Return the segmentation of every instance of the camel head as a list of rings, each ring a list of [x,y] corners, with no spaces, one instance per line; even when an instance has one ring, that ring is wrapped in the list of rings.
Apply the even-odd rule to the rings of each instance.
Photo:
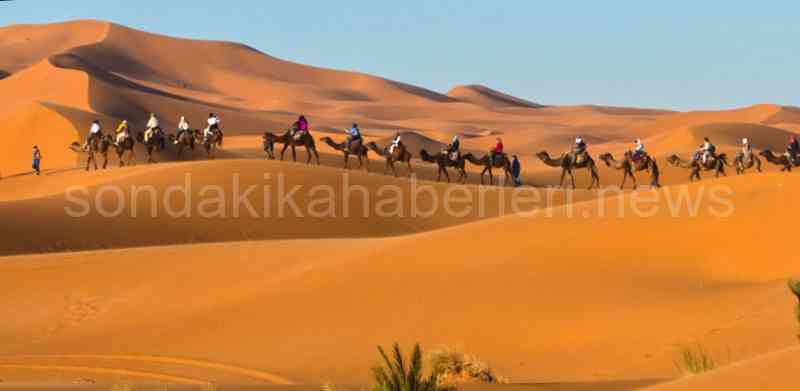
[[[135,137],[137,142],[142,143],[144,142],[144,134],[142,131],[138,131],[140,132],[137,132]]]
[[[610,166],[612,161],[614,160],[613,155],[610,153],[602,153],[598,158],[604,162],[607,166]]]
[[[73,152],[80,153],[87,152],[79,142],[75,141],[76,142],[72,142],[69,146],[69,149],[73,151]]]
[[[673,154],[666,158],[667,162],[672,165],[677,166],[680,164],[681,159],[677,155]]]
[[[766,157],[771,157],[774,155],[770,148],[767,148],[758,153],[760,155],[763,157],[768,158]]]
[[[549,154],[545,151],[541,151],[536,154],[537,158],[538,158],[543,161],[550,160],[550,158]]]

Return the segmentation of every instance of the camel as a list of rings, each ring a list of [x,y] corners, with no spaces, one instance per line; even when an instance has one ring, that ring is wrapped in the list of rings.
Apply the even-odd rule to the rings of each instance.
[[[761,165],[761,161],[756,155],[751,152],[748,157],[744,155],[746,154],[742,151],[739,151],[736,156],[733,163],[736,169],[737,175],[745,173],[749,169],[755,167],[758,172],[762,172]]]
[[[475,157],[473,154],[469,153],[463,155],[464,159],[477,166],[483,167],[481,174],[481,184],[484,184],[484,176],[488,171],[489,177],[489,185],[493,185],[493,175],[492,168],[503,168],[505,175],[505,180],[511,183],[510,179],[512,178],[511,171],[511,163],[507,155],[505,154],[500,155],[500,158],[492,158],[492,156],[488,154],[480,158]]]
[[[668,157],[667,158],[667,162],[672,165],[677,167],[686,168],[691,170],[690,177],[689,176],[690,181],[696,180],[700,180],[700,171],[715,171],[715,177],[719,177],[720,174],[727,177],[727,175],[724,169],[725,165],[728,165],[726,154],[722,153],[707,160],[704,165],[701,160],[684,160],[674,154]]]
[[[392,153],[389,153],[390,147],[386,147],[382,149],[374,142],[370,142],[365,145],[377,154],[385,158],[386,160],[386,164],[384,174],[389,167],[397,178],[397,171],[395,167],[395,162],[406,163],[408,167],[408,172],[409,178],[413,173],[411,163],[412,155],[402,143],[397,146]]]
[[[190,151],[194,151],[196,134],[199,132],[195,129],[190,129],[183,132],[181,132],[179,137],[171,133],[168,137],[169,142],[177,145],[177,158],[182,161],[184,150],[188,148]]]
[[[136,161],[134,149],[136,142],[133,137],[126,137],[121,143],[113,144],[119,161],[119,167],[126,165],[135,165]],[[126,151],[130,151],[129,157],[127,162],[123,162],[123,157]],[[109,135],[108,138],[113,137]]]
[[[161,128],[153,128],[151,137],[147,140],[145,140],[145,131],[141,131],[137,133],[136,137],[136,141],[143,144],[145,146],[145,150],[148,157],[147,163],[155,163],[155,160],[153,158],[153,152],[157,147],[160,151],[164,149],[165,140],[162,133]]]
[[[299,139],[292,136],[291,130],[287,130],[283,135],[276,135],[269,132],[265,132],[263,137],[265,145],[265,151],[272,151],[274,142],[285,144],[281,152],[281,160],[283,160],[284,154],[287,148],[291,147],[293,160],[296,162],[296,152],[295,148],[298,146],[305,146],[307,153],[307,164],[311,164],[312,154],[315,156],[317,165],[319,165],[319,155],[316,149],[315,142],[308,131],[302,133],[302,135]]]
[[[203,132],[195,132],[196,141],[203,145],[205,151],[208,159],[213,159],[213,150],[222,144],[222,137],[220,133],[216,132],[212,132],[211,137],[206,137],[203,130]]]
[[[96,154],[100,154],[104,159],[102,169],[106,169],[108,162],[108,152],[113,142],[111,135],[100,136],[96,137],[85,146],[76,141],[70,145],[70,149],[77,153],[87,153],[86,171],[90,170],[91,165],[93,165],[95,170],[98,170],[97,159]]]
[[[599,188],[600,184],[600,179],[598,173],[597,167],[594,161],[588,153],[586,153],[586,159],[578,163],[574,163],[574,155],[571,153],[562,154],[558,159],[552,159],[546,151],[542,151],[536,155],[542,162],[549,166],[563,169],[562,170],[561,179],[559,187],[563,187],[564,180],[568,173],[574,190],[575,186],[575,181],[572,171],[575,169],[585,168],[589,170],[592,180],[588,188],[591,189],[596,186]]]
[[[453,167],[457,169],[460,174],[459,181],[461,183],[466,183],[467,179],[467,174],[465,168],[466,159],[461,155],[458,160],[451,160],[447,153],[440,152],[435,155],[430,155],[424,148],[420,152],[420,156],[423,161],[437,164],[438,170],[437,181],[440,181],[443,173],[450,184],[450,177],[446,167]]]
[[[775,155],[770,149],[766,149],[758,154],[765,158],[769,162],[775,165],[782,166],[781,171],[791,172],[792,168],[800,166],[800,159],[796,159],[792,163],[789,158],[785,153],[781,155]]]
[[[366,170],[369,171],[369,165],[368,148],[363,143],[363,141],[359,140],[355,142],[351,142],[349,147],[346,142],[338,143],[334,141],[329,137],[326,136],[319,139],[324,142],[333,149],[343,152],[344,156],[344,168],[349,169],[349,156],[352,154],[358,157],[359,164],[359,168],[364,167],[364,159],[366,162]]]
[[[658,165],[655,159],[650,156],[645,154],[642,158],[635,162],[633,160],[633,153],[627,150],[624,154],[623,160],[619,161],[615,160],[611,153],[606,153],[599,156],[600,160],[606,163],[607,166],[612,167],[618,170],[624,170],[624,176],[620,188],[623,189],[627,179],[629,176],[633,182],[633,189],[637,189],[637,181],[634,172],[647,171],[651,173],[651,181],[650,186],[656,189],[660,187],[659,179],[660,173]]]

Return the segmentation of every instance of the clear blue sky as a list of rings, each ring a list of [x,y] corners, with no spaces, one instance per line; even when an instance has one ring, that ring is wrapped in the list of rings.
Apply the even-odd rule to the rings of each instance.
[[[318,66],[360,71],[422,86],[442,92],[457,84],[483,84],[534,101],[550,104],[592,104],[690,109],[728,108],[766,102],[800,105],[800,0],[738,1],[570,1],[481,0],[329,1],[232,0],[212,3],[200,0],[73,0],[18,0],[0,3],[0,24],[53,22],[81,18],[103,19],[153,32],[185,37],[243,42],[276,57]]]

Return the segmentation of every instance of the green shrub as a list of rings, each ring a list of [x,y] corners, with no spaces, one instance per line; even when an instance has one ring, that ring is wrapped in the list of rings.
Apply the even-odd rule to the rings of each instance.
[[[679,371],[684,374],[698,374],[713,370],[715,367],[715,362],[712,356],[699,345],[695,348],[685,348],[681,350],[679,359],[674,363]]]
[[[438,386],[437,380],[438,374],[432,373],[426,377],[423,371],[423,366],[422,353],[419,344],[415,344],[408,364],[405,360],[399,346],[396,342],[393,346],[393,356],[391,360],[382,347],[378,347],[379,352],[383,361],[382,365],[374,367],[373,372],[374,383],[372,387],[372,391],[438,391],[443,389]]]
[[[797,298],[798,302],[795,309],[795,315],[799,324],[800,324],[800,280],[789,279],[788,286],[790,290]],[[798,339],[800,339],[800,328],[797,335]]]
[[[427,356],[427,360],[433,372],[437,374],[437,380],[440,386],[450,388],[454,387],[461,383],[474,381],[488,383],[504,383],[505,381],[494,373],[486,362],[480,360],[474,356],[465,354],[456,350],[449,349],[431,351]]]

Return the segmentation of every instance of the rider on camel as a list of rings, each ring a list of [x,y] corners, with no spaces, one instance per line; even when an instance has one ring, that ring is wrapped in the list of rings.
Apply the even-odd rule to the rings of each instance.
[[[789,143],[787,147],[787,152],[786,152],[791,164],[794,165],[797,160],[797,156],[800,152],[800,144],[795,136],[790,136]]]
[[[118,126],[115,131],[115,145],[119,146],[122,142],[130,137],[129,128],[127,120],[123,120]]]
[[[402,144],[401,141],[401,135],[399,131],[398,131],[395,136],[389,149],[389,154],[393,154],[395,150],[398,146]]]
[[[451,142],[444,151],[448,154],[448,158],[454,161],[458,160],[460,153],[460,141],[458,135],[454,135],[454,136]]]
[[[180,141],[179,141],[182,136],[183,133],[189,131],[190,127],[187,120],[186,120],[184,116],[181,116],[178,126],[178,131],[177,136],[174,142],[174,144],[178,145]]]
[[[492,161],[503,156],[504,152],[504,146],[501,138],[498,137],[496,140],[496,143],[493,149],[491,150],[490,155]]]
[[[300,115],[297,121],[293,125],[291,131],[291,137],[298,138],[303,136],[303,134],[309,131],[309,123],[304,115]]]
[[[640,139],[636,139],[635,142],[635,146],[634,151],[632,157],[633,162],[637,162],[644,158],[646,155],[645,147]]]
[[[357,123],[353,123],[350,129],[347,131],[348,135],[346,143],[346,147],[349,149],[352,143],[356,141],[360,143],[362,139],[360,130]]]

